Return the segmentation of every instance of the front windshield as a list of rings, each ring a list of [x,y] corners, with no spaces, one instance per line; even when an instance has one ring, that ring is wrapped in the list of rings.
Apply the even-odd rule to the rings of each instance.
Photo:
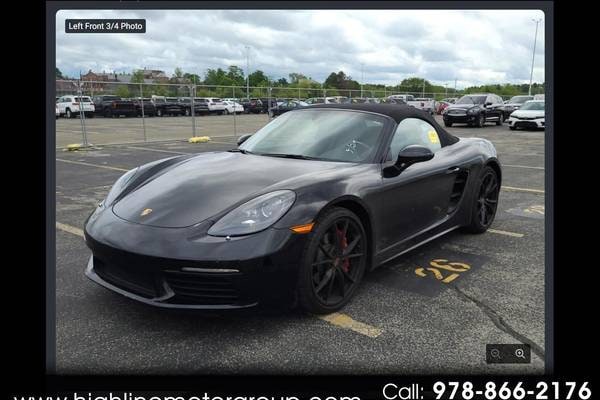
[[[486,96],[473,96],[467,95],[462,97],[454,104],[482,104],[485,102]]]
[[[379,146],[385,123],[385,117],[374,114],[352,111],[317,109],[307,109],[286,113],[275,119],[261,129],[240,146],[241,150],[262,155],[282,156],[289,155],[304,158],[346,162],[368,162],[372,160]]]
[[[527,102],[519,109],[524,110],[537,110],[541,111],[544,110],[544,102],[536,101],[529,101],[531,102]]]
[[[520,104],[532,99],[532,97],[528,96],[513,96],[509,101],[509,103],[513,103]]]

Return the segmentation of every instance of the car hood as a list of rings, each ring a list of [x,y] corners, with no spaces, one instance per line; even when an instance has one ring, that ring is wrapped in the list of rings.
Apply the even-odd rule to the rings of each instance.
[[[518,117],[537,118],[544,118],[545,115],[544,111],[536,110],[517,110],[512,113],[511,112],[511,117]]]
[[[219,218],[221,214],[235,206],[264,193],[280,189],[294,189],[301,180],[331,169],[355,165],[348,163],[301,160],[252,155],[233,152],[215,152],[201,154],[167,167],[161,170],[131,190],[115,203],[112,210],[117,216],[131,222],[159,227],[174,228],[190,226],[213,217]]]

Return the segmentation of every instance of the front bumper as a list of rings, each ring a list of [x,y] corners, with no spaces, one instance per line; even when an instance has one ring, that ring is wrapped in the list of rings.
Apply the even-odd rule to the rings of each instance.
[[[466,114],[468,113],[455,114],[445,113],[447,114],[443,114],[443,118],[444,122],[459,123],[472,123],[476,121],[477,115],[478,114]]]
[[[308,235],[295,234],[288,230],[270,229],[249,236],[227,239],[207,236],[194,228],[158,228],[127,222],[116,217],[111,210],[107,210],[95,221],[86,223],[85,240],[92,253],[86,269],[87,277],[104,287],[129,298],[146,304],[163,308],[217,310],[245,308],[260,304],[281,303],[291,303],[294,299],[295,287],[303,251]],[[204,223],[202,231],[207,230],[209,225]]]
[[[524,119],[513,117],[511,116],[507,121],[508,125],[511,127],[529,129],[536,129],[545,128],[545,118],[529,119]]]

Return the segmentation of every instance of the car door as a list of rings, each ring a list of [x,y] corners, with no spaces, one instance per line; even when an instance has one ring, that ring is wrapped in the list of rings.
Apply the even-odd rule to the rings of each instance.
[[[406,118],[398,124],[388,150],[387,165],[392,164],[397,158],[399,152],[407,146],[416,144],[427,147],[435,154],[431,160],[411,165],[396,176],[383,177],[380,201],[379,224],[381,228],[378,241],[378,251],[394,253],[401,250],[403,242],[436,226],[447,218],[449,205],[456,174],[460,169],[456,166],[446,164],[449,158],[442,155],[448,152],[448,147],[442,147],[436,129],[426,121],[418,118]]]
[[[502,110],[502,103],[500,98],[495,95],[491,94],[486,97],[486,120],[490,121],[494,121],[498,120],[501,116]]]

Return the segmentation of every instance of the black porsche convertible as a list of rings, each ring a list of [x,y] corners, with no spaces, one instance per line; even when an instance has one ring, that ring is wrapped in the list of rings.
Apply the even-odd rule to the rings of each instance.
[[[92,252],[86,271],[88,277],[108,289],[150,305],[171,308],[198,309],[225,309],[251,307],[260,304],[295,304],[312,313],[330,313],[343,307],[352,297],[366,272],[456,228],[482,234],[492,223],[496,212],[502,171],[493,144],[485,139],[455,137],[441,128],[430,115],[409,106],[367,103],[316,105],[284,113],[254,134],[240,137],[237,148],[227,151],[178,156],[149,163],[123,174],[85,223],[85,240]]]

